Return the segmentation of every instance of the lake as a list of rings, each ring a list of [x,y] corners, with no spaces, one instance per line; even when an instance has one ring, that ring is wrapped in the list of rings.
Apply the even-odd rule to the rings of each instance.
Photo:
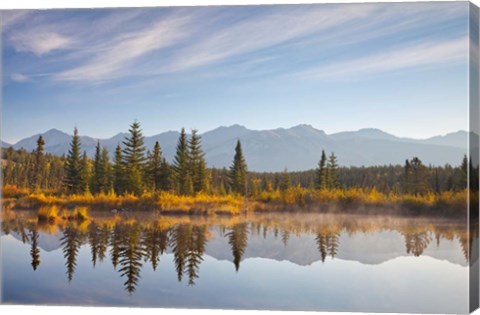
[[[467,236],[466,222],[438,219],[383,216],[298,213],[252,214],[237,216],[163,216],[152,213],[133,213],[113,216],[109,213],[92,213],[90,221],[72,222],[38,223],[35,211],[11,211],[3,217],[1,242],[2,282],[2,302],[9,304],[124,306],[198,308],[389,312],[468,313],[468,249],[472,239]]]

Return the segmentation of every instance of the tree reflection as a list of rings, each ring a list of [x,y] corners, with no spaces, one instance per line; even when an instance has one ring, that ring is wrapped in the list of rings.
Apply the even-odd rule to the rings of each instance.
[[[142,237],[142,243],[144,250],[146,256],[145,259],[150,261],[152,265],[153,270],[156,270],[159,262],[160,257],[166,250],[169,242],[169,238],[168,234],[170,229],[162,229],[157,222],[151,226],[144,229]]]
[[[317,248],[320,253],[322,262],[325,262],[326,257],[329,255],[333,258],[336,257],[340,243],[339,240],[340,233],[337,231],[321,230],[316,233],[316,237],[315,239],[317,244]]]
[[[32,225],[29,229],[30,235],[30,246],[31,244],[30,254],[32,259],[31,264],[34,271],[37,270],[38,267],[40,263],[40,251],[38,247],[38,244],[39,234],[36,227]]]
[[[110,250],[110,254],[113,266],[115,270],[119,262],[121,241],[123,236],[123,230],[121,225],[120,224],[116,224],[111,233],[109,242]]]
[[[206,235],[207,230],[206,226],[199,226],[184,224],[179,224],[172,229],[170,243],[174,257],[174,262],[177,275],[178,281],[181,282],[185,273],[188,275],[188,285],[194,285],[197,278],[198,278],[199,266],[203,259],[205,248],[207,242]]]
[[[76,266],[76,261],[79,250],[82,244],[83,235],[79,230],[75,228],[71,225],[68,225],[63,232],[63,236],[60,240],[64,257],[66,259],[67,277],[69,282],[71,282]]]
[[[347,216],[322,217],[326,220],[311,220],[306,213],[297,216],[291,214],[283,216],[226,217],[209,218],[175,217],[157,217],[142,221],[132,218],[118,217],[114,219],[103,217],[82,222],[58,222],[54,224],[38,224],[37,218],[12,217],[2,221],[2,232],[6,231],[19,240],[30,245],[30,263],[34,271],[40,266],[40,249],[44,240],[40,235],[48,234],[55,236],[61,231],[60,245],[65,261],[67,279],[70,284],[76,270],[80,249],[83,245],[87,246],[87,260],[91,259],[93,266],[108,257],[122,281],[126,292],[133,294],[139,286],[143,265],[151,264],[153,271],[157,270],[163,255],[170,251],[173,258],[173,265],[170,271],[175,272],[179,282],[186,278],[186,285],[193,286],[198,282],[210,231],[225,241],[212,243],[212,257],[221,250],[230,252],[237,273],[248,245],[253,239],[252,252],[258,252],[258,256],[293,261],[300,258],[302,247],[297,247],[305,236],[307,241],[314,235],[316,244],[322,263],[327,257],[336,258],[339,252],[341,231],[351,237],[358,233],[371,233],[385,231],[396,231],[404,235],[396,245],[405,246],[405,253],[417,256],[422,255],[431,242],[436,242],[438,247],[442,241],[458,242],[456,249],[462,251],[467,262],[471,254],[473,238],[478,238],[478,228],[469,233],[464,224],[457,223],[424,221],[420,223],[413,220],[390,218],[384,221],[378,221],[373,217],[355,220]],[[280,240],[289,250],[278,251]],[[377,249],[368,247],[368,251],[375,254]],[[360,255],[369,255],[363,251]],[[381,237],[381,233],[374,237]],[[277,238],[272,240],[271,235]]]
[[[119,272],[121,276],[126,278],[124,285],[126,290],[131,294],[136,290],[136,287],[140,278],[140,273],[142,266],[142,261],[143,254],[141,242],[141,230],[138,224],[127,225],[122,226],[122,229],[125,229],[125,233],[122,233],[121,241],[119,249],[119,266],[120,264]]]
[[[407,254],[412,254],[416,257],[422,255],[424,250],[428,247],[432,239],[430,232],[426,231],[409,231],[403,233],[405,239],[405,243],[406,249]]]
[[[100,227],[97,223],[91,222],[88,227],[88,240],[90,245],[91,251],[93,268],[96,266],[97,259],[101,262],[103,261],[106,255],[107,248],[109,240],[110,231],[108,227],[104,225],[104,226]]]
[[[233,256],[233,262],[235,266],[235,270],[238,272],[240,266],[240,262],[247,246],[248,241],[248,237],[249,231],[247,223],[241,223],[234,225],[232,229],[225,235],[228,238],[228,242],[231,247],[232,252]]]

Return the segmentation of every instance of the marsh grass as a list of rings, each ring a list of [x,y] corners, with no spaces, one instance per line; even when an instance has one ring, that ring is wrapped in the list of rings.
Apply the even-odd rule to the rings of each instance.
[[[200,193],[194,196],[181,196],[169,192],[145,193],[140,196],[129,194],[118,196],[114,193],[93,195],[88,193],[79,195],[64,195],[48,194],[43,192],[17,193],[18,199],[7,199],[11,208],[13,203],[16,208],[32,208],[39,209],[39,218],[46,219],[60,217],[72,220],[88,220],[88,209],[128,212],[140,210],[155,211],[166,214],[237,215],[241,213],[255,211],[267,212],[278,211],[303,212],[312,211],[319,212],[352,213],[419,214],[446,216],[467,215],[467,200],[478,204],[478,194],[467,190],[457,191],[447,191],[437,194],[430,192],[422,195],[404,194],[392,192],[384,193],[374,189],[357,188],[324,190],[307,189],[297,186],[293,186],[283,191],[277,190],[263,191],[256,195],[245,197],[238,195],[221,195]],[[10,196],[16,191],[11,189]]]

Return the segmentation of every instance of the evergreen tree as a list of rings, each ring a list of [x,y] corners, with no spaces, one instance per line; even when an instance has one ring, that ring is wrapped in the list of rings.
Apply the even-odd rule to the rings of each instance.
[[[405,161],[404,174],[404,193],[410,193],[411,191],[411,184],[410,180],[411,180],[410,176],[411,170],[410,162],[408,159]]]
[[[65,171],[66,175],[65,180],[65,184],[69,193],[74,194],[78,194],[82,192],[82,181],[81,158],[80,152],[81,144],[80,139],[77,128],[75,128],[70,147],[66,161],[65,166]]]
[[[123,162],[122,151],[120,145],[117,145],[115,152],[115,157],[113,169],[113,187],[116,194],[120,195],[124,193],[125,192],[124,183],[124,166]]]
[[[96,194],[100,192],[101,190],[101,179],[103,176],[101,161],[101,148],[100,143],[98,140],[95,149],[95,153],[93,165],[93,174],[91,180],[91,185],[90,185],[92,193]]]
[[[420,195],[424,194],[430,190],[430,187],[428,181],[428,175],[427,168],[423,164],[421,160],[415,157],[409,162],[409,172],[408,176],[409,180],[408,182],[409,186],[409,192],[410,192],[416,195]]]
[[[37,141],[37,147],[35,151],[35,163],[34,184],[35,188],[42,188],[43,185],[42,185],[45,180],[45,167],[46,167],[45,163],[44,148],[45,142],[42,136],[39,136],[38,140]]]
[[[108,149],[105,147],[102,148],[101,159],[101,166],[102,176],[100,180],[100,187],[101,187],[100,191],[104,193],[106,193],[110,192],[113,187],[112,186],[112,167],[110,163],[109,154]]]
[[[282,175],[279,187],[281,191],[284,191],[291,187],[291,179],[289,174],[287,170],[288,169],[285,169]]]
[[[201,146],[201,137],[197,134],[197,130],[192,130],[192,134],[190,138],[189,145],[189,154],[190,162],[189,160],[190,171],[193,188],[193,192],[197,193],[201,191],[206,191],[208,186],[208,173],[206,168],[206,164],[203,152]]]
[[[326,155],[324,150],[322,150],[322,153],[321,158],[318,165],[316,180],[316,187],[319,189],[326,189],[327,187],[327,160]]]
[[[140,124],[135,120],[130,127],[129,131],[130,133],[130,137],[126,137],[124,142],[123,157],[125,168],[125,191],[139,195],[143,192],[144,165],[146,160],[145,155],[144,139],[140,128]]]
[[[162,174],[161,175],[159,183],[159,188],[164,191],[167,191],[171,189],[171,180],[170,182],[171,174],[171,168],[165,158],[162,159],[160,174]]]
[[[339,187],[339,183],[338,168],[337,159],[333,152],[330,154],[327,167],[328,175],[328,181],[327,185],[329,189],[334,189]]]
[[[242,195],[246,195],[247,191],[246,182],[247,184],[247,165],[245,160],[243,154],[240,141],[238,140],[236,145],[234,158],[232,166],[231,165],[229,175],[230,185],[231,191]]]
[[[189,154],[188,141],[186,133],[184,128],[182,128],[180,136],[177,145],[173,163],[172,167],[174,180],[174,184],[176,192],[182,195],[188,195],[192,193],[193,189],[193,183],[191,178],[190,169],[190,159]]]
[[[91,177],[90,162],[85,151],[84,151],[81,162],[81,188],[82,192],[86,193],[90,193],[90,183]]]
[[[147,169],[147,173],[148,182],[152,185],[152,189],[155,191],[161,189],[161,182],[163,177],[162,174],[162,161],[163,163],[161,148],[159,143],[157,140],[154,147],[153,153],[148,155]]]
[[[468,184],[468,174],[469,162],[467,156],[468,155],[464,155],[461,166],[460,167],[460,173],[458,181],[458,189],[461,190],[466,189]]]

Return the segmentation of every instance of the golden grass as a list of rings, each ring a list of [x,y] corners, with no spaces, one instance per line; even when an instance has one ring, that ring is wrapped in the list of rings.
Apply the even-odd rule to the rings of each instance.
[[[304,211],[369,212],[373,211],[380,212],[386,209],[390,212],[400,212],[408,210],[413,213],[452,215],[466,213],[467,201],[469,197],[472,202],[478,203],[478,194],[470,193],[466,190],[456,192],[448,191],[437,194],[431,192],[423,195],[401,194],[392,192],[384,193],[374,189],[357,188],[324,190],[306,189],[299,186],[294,186],[283,191],[277,190],[260,192],[258,196],[246,198],[238,195],[211,195],[200,193],[194,196],[181,196],[169,192],[145,193],[140,196],[129,194],[118,196],[112,192],[106,194],[58,195],[48,194],[41,192],[33,192],[15,200],[15,206],[19,208],[40,208],[39,216],[47,212],[48,206],[53,208],[51,217],[63,217],[74,219],[84,220],[88,218],[88,209],[103,210],[121,209],[126,210],[147,210],[173,214],[230,214],[234,215],[248,211],[273,211],[277,210]],[[13,187],[8,187],[9,194],[21,194]]]

